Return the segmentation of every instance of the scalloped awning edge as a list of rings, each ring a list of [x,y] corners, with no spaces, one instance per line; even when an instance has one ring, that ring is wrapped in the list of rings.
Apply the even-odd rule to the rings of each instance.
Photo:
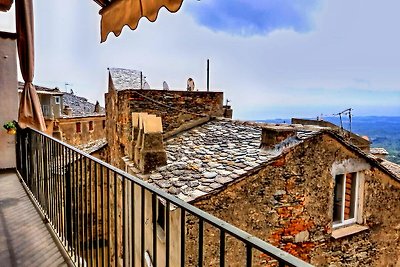
[[[160,8],[165,7],[169,11],[173,13],[177,12],[181,7],[183,0],[156,0],[152,1],[132,0],[118,0],[113,2],[108,6],[104,8],[100,11],[101,19],[101,42],[106,41],[107,37],[110,32],[113,32],[115,36],[119,36],[124,26],[127,25],[133,30],[137,28],[139,21],[142,17],[146,17],[149,21],[154,22],[157,18]]]

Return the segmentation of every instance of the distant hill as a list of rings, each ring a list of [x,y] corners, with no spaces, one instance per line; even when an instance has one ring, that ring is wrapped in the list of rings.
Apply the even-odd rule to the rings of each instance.
[[[400,117],[365,116],[363,117],[352,117],[351,131],[362,136],[368,136],[372,143],[372,147],[384,147],[389,153],[388,160],[400,164]],[[290,123],[291,119],[274,119],[270,120],[259,120],[260,122],[281,123]],[[324,117],[323,119],[340,126],[340,119],[337,117]],[[344,129],[350,130],[350,123],[348,118],[343,118],[342,121]]]

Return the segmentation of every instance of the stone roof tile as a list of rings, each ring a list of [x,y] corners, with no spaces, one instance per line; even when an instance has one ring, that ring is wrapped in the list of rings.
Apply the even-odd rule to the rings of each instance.
[[[220,189],[225,185],[234,181],[249,172],[281,154],[286,149],[288,149],[315,135],[318,132],[308,131],[298,131],[297,135],[291,137],[276,146],[275,148],[268,150],[261,149],[261,139],[262,129],[260,125],[254,124],[250,124],[229,120],[215,120],[184,132],[166,141],[165,145],[168,158],[167,165],[160,168],[150,176],[149,182],[175,195],[185,201],[191,201],[199,197]],[[173,190],[168,189],[173,186]]]
[[[146,80],[146,77],[142,75],[142,87],[141,84],[140,79],[141,71],[137,70],[133,70],[120,68],[108,68],[115,89],[117,90],[134,89],[150,89],[149,85]]]

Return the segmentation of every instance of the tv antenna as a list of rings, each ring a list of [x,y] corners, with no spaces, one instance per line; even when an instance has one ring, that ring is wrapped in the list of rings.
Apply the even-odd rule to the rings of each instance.
[[[341,130],[345,129],[343,127],[342,115],[346,116],[347,114],[349,118],[349,132],[352,132],[352,111],[353,109],[351,108],[347,108],[349,109],[346,109],[338,113],[332,115],[337,116],[339,116],[340,120],[340,124]]]
[[[67,86],[73,86],[73,84],[66,82],[64,83],[65,91],[66,93],[67,91]]]

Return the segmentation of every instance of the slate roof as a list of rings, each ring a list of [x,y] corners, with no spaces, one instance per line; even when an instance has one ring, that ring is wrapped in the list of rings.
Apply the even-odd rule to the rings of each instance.
[[[64,93],[60,91],[57,87],[53,88],[44,87],[42,86],[34,85],[36,90],[39,94],[40,90],[42,92],[48,92],[52,94],[59,95],[63,95]],[[24,86],[25,83],[23,82],[18,81],[18,90],[23,90]]]
[[[385,148],[370,148],[370,153],[374,155],[387,155],[389,154]]]
[[[63,103],[63,108],[68,105],[72,110],[72,116],[68,116],[64,114],[61,115],[65,118],[80,117],[92,116],[105,115],[105,108],[100,107],[100,113],[95,113],[94,110],[95,104],[89,102],[86,98],[65,92],[61,92],[58,88],[51,88],[35,85],[36,90],[39,91],[48,92],[53,94],[62,95]],[[18,82],[18,90],[22,90],[24,86],[24,82]]]
[[[256,169],[279,155],[284,151],[300,143],[304,140],[316,135],[319,131],[301,130],[294,136],[288,138],[270,150],[260,149],[262,128],[260,124],[239,122],[230,120],[214,120],[193,129],[186,131],[181,134],[166,141],[165,145],[168,159],[167,165],[160,168],[149,176],[149,182],[183,200],[188,202],[219,189],[225,185]]]
[[[106,138],[101,139],[95,140],[94,140],[84,144],[78,145],[76,147],[86,153],[89,154],[93,153],[106,146],[107,145],[107,141]]]
[[[142,82],[143,86],[141,88],[140,77],[140,73],[142,73],[138,70],[134,70],[119,68],[108,68],[115,89],[117,90],[134,89],[150,89],[150,87],[144,75],[142,75]]]
[[[95,108],[95,104],[91,103],[86,98],[82,97],[72,94],[68,93],[64,93],[63,98],[63,105],[64,107],[69,106],[72,110],[72,116],[68,116],[64,114],[62,116],[65,118],[81,117],[92,116],[105,115],[105,109],[102,107],[100,107],[100,112],[95,114],[94,110]]]

